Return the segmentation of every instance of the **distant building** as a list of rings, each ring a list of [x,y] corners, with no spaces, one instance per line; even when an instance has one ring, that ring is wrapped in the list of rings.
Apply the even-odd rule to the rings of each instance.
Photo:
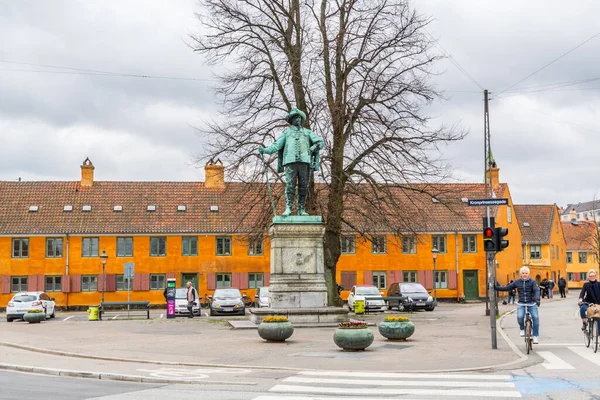
[[[574,220],[579,221],[594,221],[600,224],[600,200],[595,200],[582,203],[575,204],[571,204],[567,205],[568,206],[561,210],[561,221],[570,221]]]
[[[590,269],[598,269],[598,260],[596,259],[595,240],[598,234],[594,229],[597,229],[594,223],[590,221],[571,221],[562,223],[566,241],[566,256],[568,283],[568,288],[581,288],[587,279],[587,274]]]

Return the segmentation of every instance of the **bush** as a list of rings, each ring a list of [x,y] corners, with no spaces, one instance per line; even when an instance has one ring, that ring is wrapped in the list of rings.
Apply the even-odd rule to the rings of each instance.
[[[365,322],[341,322],[343,323],[339,323],[338,327],[342,329],[364,329],[368,327],[368,324]]]
[[[266,316],[263,320],[263,322],[271,323],[272,322],[288,322],[288,318],[285,316],[278,316],[268,315],[270,316]]]
[[[30,313],[42,313],[45,311],[41,309],[28,309],[27,312]]]

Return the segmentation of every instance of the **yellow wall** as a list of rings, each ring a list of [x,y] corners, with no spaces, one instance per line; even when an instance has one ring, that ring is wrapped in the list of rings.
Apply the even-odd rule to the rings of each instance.
[[[569,250],[572,254],[572,263],[567,264],[567,273],[579,273],[583,272],[587,273],[591,269],[595,269],[598,273],[597,263],[595,255],[591,252],[583,250]],[[587,279],[585,280],[569,280],[567,283],[569,288],[574,289],[578,288],[582,288]],[[579,263],[579,252],[587,252],[587,263]]]

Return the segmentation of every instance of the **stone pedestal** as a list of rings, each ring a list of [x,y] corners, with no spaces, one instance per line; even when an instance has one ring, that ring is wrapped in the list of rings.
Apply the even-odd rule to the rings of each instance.
[[[323,247],[324,227],[320,216],[310,216],[304,217],[291,216],[287,217],[275,217],[269,232],[271,240],[271,253],[270,286],[269,293],[271,305],[269,309],[250,310],[251,320],[256,323],[261,321],[264,316],[270,314],[285,315],[293,322],[338,322],[347,320],[347,309],[332,307],[327,307],[327,291],[324,274],[324,252]]]

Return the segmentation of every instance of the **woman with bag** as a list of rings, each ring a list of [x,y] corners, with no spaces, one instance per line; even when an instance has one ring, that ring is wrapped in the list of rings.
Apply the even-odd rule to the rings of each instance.
[[[598,305],[600,304],[600,285],[597,280],[597,272],[593,269],[588,270],[588,282],[585,283],[579,296],[578,304],[580,307],[580,316],[582,320],[583,325],[581,326],[583,331],[587,329],[587,317],[586,312],[588,308],[588,304],[591,305],[591,304]]]

